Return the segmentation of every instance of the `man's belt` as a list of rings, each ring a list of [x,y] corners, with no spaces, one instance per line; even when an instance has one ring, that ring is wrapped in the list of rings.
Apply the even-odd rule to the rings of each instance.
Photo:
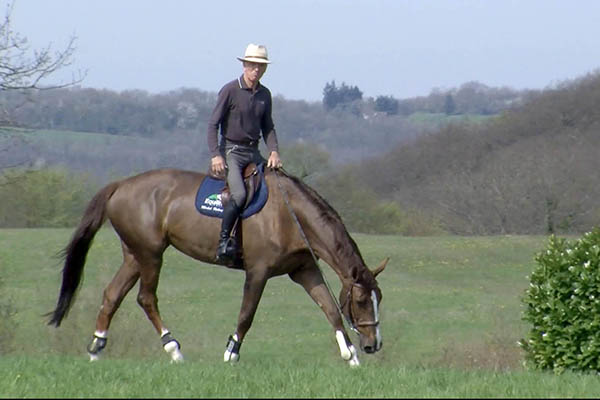
[[[244,140],[240,141],[228,139],[226,137],[226,143],[228,143],[241,146],[254,147],[258,146],[259,141],[257,140]]]

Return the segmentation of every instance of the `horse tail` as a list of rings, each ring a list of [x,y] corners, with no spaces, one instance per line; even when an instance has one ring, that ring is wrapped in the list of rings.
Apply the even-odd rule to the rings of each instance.
[[[64,267],[62,271],[62,283],[56,309],[46,315],[52,315],[48,325],[54,325],[58,327],[66,316],[70,308],[81,280],[86,257],[94,237],[106,219],[106,205],[108,201],[119,186],[119,182],[113,182],[102,189],[91,199],[83,216],[79,225],[73,235],[70,242],[60,253],[62,259],[64,259]]]

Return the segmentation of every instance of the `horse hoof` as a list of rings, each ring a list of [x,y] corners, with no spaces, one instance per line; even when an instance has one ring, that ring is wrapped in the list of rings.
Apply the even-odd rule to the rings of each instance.
[[[174,351],[169,353],[169,354],[171,358],[171,363],[183,363],[184,359],[184,358],[181,352],[177,349]]]
[[[352,355],[350,359],[348,362],[351,368],[355,368],[360,366],[360,362],[359,361],[357,352],[354,346],[350,344],[349,348],[351,352]]]
[[[180,353],[178,357],[174,357],[172,358],[170,363],[173,364],[179,364],[184,362],[184,359],[182,355]]]
[[[351,368],[358,368],[360,366],[360,362],[359,362],[358,358],[355,357],[348,361],[348,362]]]

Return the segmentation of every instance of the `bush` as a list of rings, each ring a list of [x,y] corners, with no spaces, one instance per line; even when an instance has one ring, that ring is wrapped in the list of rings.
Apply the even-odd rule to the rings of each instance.
[[[42,227],[69,227],[77,225],[86,206],[95,191],[96,186],[89,182],[87,175],[80,175],[58,168],[37,170],[12,170],[0,175],[0,205],[0,227],[19,228]]]
[[[559,374],[567,370],[600,372],[600,229],[596,228],[573,243],[551,236],[546,250],[537,254],[535,258],[538,265],[531,275],[530,285],[523,300],[526,306],[523,319],[533,324],[528,337],[518,342],[526,354],[526,361],[529,366],[540,369],[550,369]]]
[[[444,232],[433,218],[417,210],[405,209],[398,203],[380,199],[376,192],[357,185],[351,169],[346,169],[344,173],[323,176],[316,181],[315,188],[331,205],[338,213],[349,231],[371,234],[388,234],[414,236],[434,235],[443,234]]]

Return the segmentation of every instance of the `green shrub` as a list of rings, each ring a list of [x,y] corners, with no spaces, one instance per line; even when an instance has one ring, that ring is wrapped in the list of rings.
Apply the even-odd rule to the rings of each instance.
[[[432,217],[416,209],[405,209],[400,203],[383,199],[374,191],[359,185],[354,178],[351,170],[347,169],[344,173],[338,173],[334,175],[326,175],[317,180],[313,186],[331,205],[339,214],[349,231],[373,234],[388,234],[412,236],[440,235],[445,233],[438,222]]]
[[[549,239],[547,249],[537,254],[535,260],[538,265],[531,275],[530,284],[523,299],[525,306],[524,319],[531,323],[532,327],[527,337],[519,342],[526,354],[526,361],[529,366],[540,369],[550,369],[557,373],[561,373],[565,370],[600,372],[600,229],[596,228],[575,242],[570,242],[552,235]]]
[[[73,173],[61,168],[50,168],[38,170],[13,170],[4,172],[0,177],[0,205],[0,227],[19,228],[42,227],[69,227],[77,224],[89,200],[96,190],[96,186],[90,182],[87,175]]]

